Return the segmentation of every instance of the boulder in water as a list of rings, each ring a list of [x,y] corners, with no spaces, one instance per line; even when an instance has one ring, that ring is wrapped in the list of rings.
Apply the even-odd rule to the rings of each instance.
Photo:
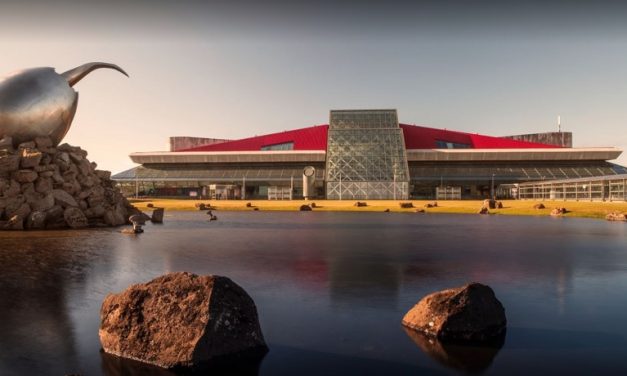
[[[259,324],[256,307],[250,296],[239,286],[227,277],[215,276],[200,276],[185,272],[166,274],[144,284],[133,285],[121,293],[107,296],[102,305],[99,335],[102,346],[106,353],[137,360],[166,368],[194,367],[220,357],[253,351],[263,351],[267,349]]]
[[[479,342],[486,341],[504,335],[506,328],[506,320],[504,308],[490,287],[479,283],[473,282],[458,288],[448,289],[430,294],[421,299],[413,308],[409,310],[402,320],[402,324],[407,327],[440,340],[467,341]]]

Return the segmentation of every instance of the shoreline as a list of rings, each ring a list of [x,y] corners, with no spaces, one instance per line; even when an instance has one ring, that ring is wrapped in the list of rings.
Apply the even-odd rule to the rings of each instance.
[[[350,212],[382,212],[386,211],[398,213],[416,213],[417,209],[429,213],[477,214],[483,204],[483,200],[446,200],[437,202],[438,207],[426,207],[426,205],[437,201],[432,200],[294,200],[290,201],[248,200],[207,200],[185,199],[155,199],[143,198],[141,199],[129,199],[129,202],[141,210],[151,210],[148,204],[174,211],[199,211],[196,205],[202,203],[211,205],[212,210],[223,211],[292,211],[299,211],[301,205],[317,204],[313,211]],[[606,215],[613,212],[627,212],[627,202],[552,201],[518,200],[501,200],[503,209],[489,209],[490,214],[497,215],[549,216],[552,209],[564,206],[568,211],[563,217],[571,217],[605,219]],[[414,206],[410,208],[401,208],[399,203],[410,203]],[[544,204],[546,209],[534,209],[534,205],[540,203]],[[357,201],[364,202],[368,205],[359,207],[354,206]]]

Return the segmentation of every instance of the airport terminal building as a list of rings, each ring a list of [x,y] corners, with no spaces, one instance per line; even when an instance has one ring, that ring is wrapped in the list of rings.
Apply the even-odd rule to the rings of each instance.
[[[328,124],[235,140],[188,137],[171,137],[169,152],[134,152],[129,157],[139,166],[112,176],[128,195],[173,197],[205,197],[213,199],[287,199],[318,198],[352,200],[369,199],[476,199],[488,197],[493,191],[503,198],[517,197],[517,184],[534,181],[574,179],[627,174],[627,168],[608,162],[620,156],[621,151],[614,147],[572,148],[572,133],[561,132],[495,137],[399,123],[396,110],[331,110]]]

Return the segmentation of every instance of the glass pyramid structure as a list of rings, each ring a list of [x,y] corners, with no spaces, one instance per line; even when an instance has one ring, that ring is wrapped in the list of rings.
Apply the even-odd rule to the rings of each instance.
[[[408,199],[409,175],[403,134],[399,124],[396,110],[333,110],[330,114],[326,159],[326,199]]]

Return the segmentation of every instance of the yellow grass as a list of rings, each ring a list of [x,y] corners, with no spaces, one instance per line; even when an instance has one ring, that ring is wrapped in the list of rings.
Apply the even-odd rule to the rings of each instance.
[[[262,211],[298,211],[301,205],[315,203],[314,211],[345,211],[368,212],[382,212],[388,209],[392,212],[399,212],[414,213],[418,209],[423,209],[428,213],[477,213],[482,205],[482,201],[460,201],[437,201],[437,207],[431,208],[425,208],[426,203],[433,203],[433,201],[415,200],[400,201],[388,200],[365,200],[367,207],[356,207],[354,200],[316,200],[306,201],[302,200],[286,201],[251,200],[197,200],[165,199],[141,199],[130,201],[140,209],[146,210],[149,203],[157,207],[163,207],[169,210],[199,210],[194,206],[198,203],[210,204],[218,210],[235,211],[252,211],[255,207]],[[500,209],[491,209],[489,213],[500,215],[527,215],[548,216],[551,210],[556,207],[565,207],[569,211],[565,216],[570,217],[603,218],[610,212],[627,212],[627,203],[621,202],[526,201],[502,200],[504,207]],[[400,208],[399,202],[412,202],[413,208],[406,209]],[[546,209],[541,210],[533,209],[534,205],[541,202],[545,205]],[[253,207],[247,207],[246,203],[250,203]]]

